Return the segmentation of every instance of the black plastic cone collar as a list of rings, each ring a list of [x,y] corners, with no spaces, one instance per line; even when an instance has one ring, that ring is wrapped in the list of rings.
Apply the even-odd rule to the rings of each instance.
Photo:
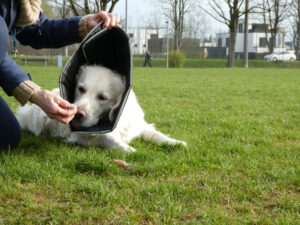
[[[126,83],[126,87],[119,109],[115,112],[115,117],[112,122],[104,119],[99,121],[97,125],[92,127],[76,129],[71,125],[70,125],[73,132],[93,133],[106,133],[110,132],[115,128],[127,100],[131,87],[131,76],[132,62],[130,49],[129,38],[125,32],[125,31],[120,28],[115,27],[111,29],[102,29],[102,24],[100,24],[93,29],[81,43],[79,47],[66,64],[61,72],[59,84],[61,96],[65,99],[72,103],[74,102],[74,94],[76,83],[76,76],[79,70],[82,65],[99,65],[110,68],[125,77]]]

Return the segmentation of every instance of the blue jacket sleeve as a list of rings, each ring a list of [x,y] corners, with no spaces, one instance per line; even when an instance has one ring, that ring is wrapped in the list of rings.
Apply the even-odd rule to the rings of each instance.
[[[24,72],[15,62],[15,61],[10,58],[7,52],[7,51],[9,44],[9,36],[7,26],[3,18],[0,15],[0,85],[3,89],[8,95],[11,95],[13,90],[22,82],[30,79],[29,75]]]
[[[80,42],[81,40],[78,33],[78,27],[79,21],[82,17],[76,17],[64,19],[48,19],[44,14],[40,14],[40,18],[38,23],[26,27],[18,28],[17,31],[17,38],[21,44],[30,46],[36,49],[47,48],[59,48],[71,44]]]

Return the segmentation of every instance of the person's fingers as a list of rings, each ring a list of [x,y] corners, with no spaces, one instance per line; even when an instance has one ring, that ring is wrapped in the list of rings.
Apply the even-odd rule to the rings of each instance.
[[[76,112],[67,110],[68,109],[64,109],[60,107],[59,108],[58,104],[55,110],[56,111],[52,113],[52,114],[62,117],[71,117],[75,116]]]
[[[119,26],[120,20],[120,15],[118,14],[116,14],[116,26]]]
[[[76,114],[77,110],[77,106],[73,104],[72,104],[65,100],[60,97],[58,97],[57,96],[56,101],[59,107],[63,109],[63,110],[67,110],[69,113],[70,114]]]
[[[96,14],[97,22],[98,23],[102,21],[104,21],[103,28],[108,28],[110,24],[111,20],[110,16],[105,12],[101,11],[100,12]]]
[[[95,17],[94,22],[96,23],[95,25],[101,22],[102,21],[104,22],[103,27],[104,28],[111,28],[115,26],[120,27],[119,22],[120,24],[120,15],[118,14],[107,13],[103,11],[101,11],[96,14],[95,13]]]
[[[116,16],[110,13],[107,15],[109,16],[111,20],[109,26],[109,28],[111,28],[115,26],[116,24]]]
[[[72,117],[73,118],[67,117],[62,117],[58,115],[52,115],[52,118],[50,119],[54,119],[65,124],[67,124],[74,118]]]

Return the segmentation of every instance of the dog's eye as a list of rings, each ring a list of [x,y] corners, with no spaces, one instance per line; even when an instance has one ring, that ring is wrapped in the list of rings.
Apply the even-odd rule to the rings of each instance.
[[[97,97],[97,99],[102,101],[107,100],[107,97],[101,94],[98,94]]]
[[[85,88],[81,87],[78,87],[78,91],[82,94],[84,94],[86,92]]]

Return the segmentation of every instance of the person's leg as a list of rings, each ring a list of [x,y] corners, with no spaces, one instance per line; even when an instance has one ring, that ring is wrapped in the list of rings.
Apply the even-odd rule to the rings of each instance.
[[[5,102],[0,95],[0,149],[11,149],[16,147],[20,141],[21,137],[21,128],[16,118],[11,110]]]

